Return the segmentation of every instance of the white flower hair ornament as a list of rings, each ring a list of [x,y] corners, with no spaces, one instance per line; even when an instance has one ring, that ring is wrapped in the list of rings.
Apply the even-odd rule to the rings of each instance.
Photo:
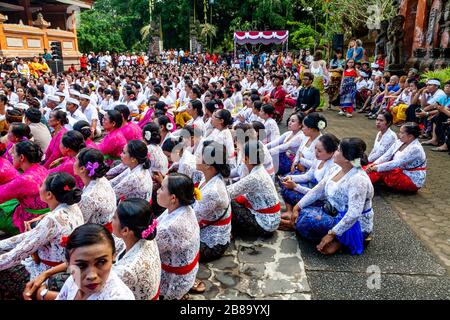
[[[170,131],[173,129],[173,124],[169,122],[169,123],[166,124],[166,128],[169,132]]]
[[[144,134],[145,139],[149,141],[151,139],[152,135],[150,131],[145,131],[145,136]]]
[[[326,127],[326,125],[325,121],[321,120],[318,122],[318,129],[320,130],[324,130]]]
[[[350,161],[353,166],[353,167],[357,168],[361,168],[362,167],[361,164],[361,158],[357,158],[355,159],[351,161]]]

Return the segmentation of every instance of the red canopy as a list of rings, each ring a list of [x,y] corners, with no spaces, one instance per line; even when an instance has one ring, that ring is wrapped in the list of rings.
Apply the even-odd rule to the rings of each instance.
[[[235,43],[240,45],[247,44],[266,44],[264,45],[271,44],[283,44],[288,41],[289,35],[289,31],[286,30],[282,31],[256,31],[234,32],[234,39]]]

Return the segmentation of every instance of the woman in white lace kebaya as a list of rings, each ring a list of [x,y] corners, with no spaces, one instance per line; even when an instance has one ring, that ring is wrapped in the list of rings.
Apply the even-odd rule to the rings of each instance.
[[[412,192],[417,192],[425,184],[427,162],[426,155],[424,150],[418,139],[420,133],[420,129],[418,125],[414,123],[407,123],[400,128],[399,139],[380,157],[372,164],[367,167],[366,171],[371,179],[372,183],[382,182],[389,187],[397,191]]]
[[[390,128],[393,122],[393,117],[391,113],[385,112],[377,116],[376,122],[376,126],[379,131],[377,134],[374,144],[374,146],[371,152],[368,157],[369,164],[373,163],[383,155],[393,145],[394,145],[397,139],[397,135]]]
[[[204,174],[204,178],[200,183],[199,187],[202,196],[201,200],[196,202],[193,208],[197,217],[200,228],[200,261],[208,262],[220,258],[229,246],[231,231],[231,212],[230,199],[227,192],[225,183],[223,179],[228,177],[230,173],[229,165],[226,162],[226,152],[224,146],[215,142],[208,141],[204,143],[201,163],[197,163],[197,168]]]
[[[333,254],[342,248],[347,250],[352,254],[362,254],[364,250],[364,240],[368,238],[373,229],[373,218],[372,201],[374,194],[374,190],[369,178],[361,166],[367,164],[367,159],[365,155],[366,144],[360,138],[346,138],[341,141],[339,148],[334,157],[335,162],[342,169],[324,179],[304,196],[294,208],[292,219],[296,229],[300,236],[309,240],[320,241],[317,250],[326,255]],[[325,202],[320,206],[315,205],[317,199]]]
[[[77,156],[74,166],[74,173],[79,176],[83,182],[84,187],[79,206],[83,214],[85,223],[96,223],[101,224],[110,229],[107,225],[111,223],[116,207],[116,196],[110,182],[104,176],[108,170],[108,166],[104,162],[104,157],[100,150],[89,148],[82,150]]]
[[[47,203],[51,211],[40,219],[33,229],[28,225],[28,231],[10,238],[0,241],[0,278],[0,300],[11,298],[17,299],[22,296],[22,292],[27,282],[37,276],[42,272],[64,261],[64,250],[60,243],[62,237],[67,236],[77,227],[84,223],[83,216],[77,204],[81,198],[81,190],[77,188],[75,178],[68,174],[62,172],[50,174],[41,186],[39,191],[41,200]]]
[[[279,128],[277,123],[273,118],[275,115],[275,109],[272,105],[268,104],[266,104],[261,107],[260,116],[264,121],[265,130],[266,134],[264,139],[263,140],[263,144],[268,144],[279,139],[280,135],[280,133]]]
[[[303,122],[305,116],[302,112],[298,112],[291,115],[288,120],[288,130],[277,139],[266,145],[272,157],[275,168],[278,168],[277,175],[284,175],[290,172],[292,166],[292,162],[298,149],[304,140],[305,136],[302,130]]]
[[[339,167],[334,163],[333,156],[339,145],[339,141],[333,134],[325,134],[320,137],[318,142],[316,145],[316,152],[315,150],[316,159],[315,164],[304,174],[289,176],[285,177],[281,182],[281,188],[280,192],[286,204],[286,213],[282,213],[282,220],[281,224],[285,227],[290,225],[291,216],[293,208],[312,188],[329,175],[337,170]]]
[[[136,198],[123,200],[118,206],[117,211],[113,218],[113,234],[124,241],[126,248],[123,252],[118,253],[117,260],[113,267],[113,269],[119,277],[132,291],[137,300],[157,300],[159,297],[159,290],[161,274],[161,262],[157,244],[155,238],[157,231],[157,221],[152,212],[150,204],[144,200]]]
[[[72,274],[66,281],[55,300],[135,300],[134,294],[120,278],[113,269],[113,261],[115,253],[115,247],[113,238],[110,232],[102,226],[97,224],[85,224],[78,228],[68,237],[65,251],[67,260]],[[54,297],[45,297],[51,293],[42,294],[42,289],[37,295],[43,295],[43,300],[48,300]]]
[[[158,218],[158,229],[156,239],[158,245],[162,266],[160,292],[160,298],[170,300],[183,298],[187,294],[194,284],[199,265],[198,266],[200,243],[200,232],[197,218],[194,211],[190,206],[195,203],[194,196],[194,186],[192,180],[184,174],[174,173],[168,175],[162,182],[158,194],[157,200],[159,205],[168,209]]]
[[[149,155],[150,163],[150,172],[160,172],[164,175],[166,175],[168,171],[169,165],[167,157],[164,154],[160,145],[161,141],[160,129],[158,125],[154,122],[150,122],[143,127],[142,133],[144,141],[147,145]]]
[[[312,167],[315,161],[315,147],[321,134],[321,130],[325,129],[327,125],[326,119],[320,114],[315,111],[304,118],[302,130],[306,137],[302,142],[297,152],[293,162],[291,170],[291,174],[300,174],[305,172]]]
[[[152,194],[152,178],[148,169],[150,168],[150,161],[148,158],[148,152],[147,147],[143,141],[137,140],[131,140],[125,147],[121,155],[122,163],[128,167],[125,171],[110,181],[118,200],[119,199],[124,198],[140,198],[149,201]]]
[[[271,236],[278,227],[280,222],[280,204],[276,189],[273,181],[263,166],[264,154],[262,143],[253,139],[246,143],[244,147],[244,162],[248,169],[249,174],[237,182],[227,187],[230,196],[233,215],[232,220],[232,233],[239,234],[263,236]]]

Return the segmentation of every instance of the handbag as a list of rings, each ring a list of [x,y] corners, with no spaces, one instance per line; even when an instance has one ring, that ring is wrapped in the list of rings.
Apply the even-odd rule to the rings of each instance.
[[[331,204],[328,200],[325,200],[322,207],[324,212],[328,214],[329,216],[334,217],[338,214],[338,212]]]

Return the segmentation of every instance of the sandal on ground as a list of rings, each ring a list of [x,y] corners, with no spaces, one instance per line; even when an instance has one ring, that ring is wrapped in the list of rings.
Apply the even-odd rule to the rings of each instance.
[[[204,282],[198,279],[196,279],[194,285],[190,290],[191,293],[200,294],[205,292],[206,288]]]
[[[426,146],[438,146],[438,144],[434,144],[428,141],[424,141],[426,142],[422,142],[421,145]]]
[[[432,148],[431,151],[440,152],[447,152],[450,151],[446,148],[444,149],[440,147],[435,147],[437,148]]]
[[[187,293],[179,300],[190,300],[190,296],[189,293]]]

